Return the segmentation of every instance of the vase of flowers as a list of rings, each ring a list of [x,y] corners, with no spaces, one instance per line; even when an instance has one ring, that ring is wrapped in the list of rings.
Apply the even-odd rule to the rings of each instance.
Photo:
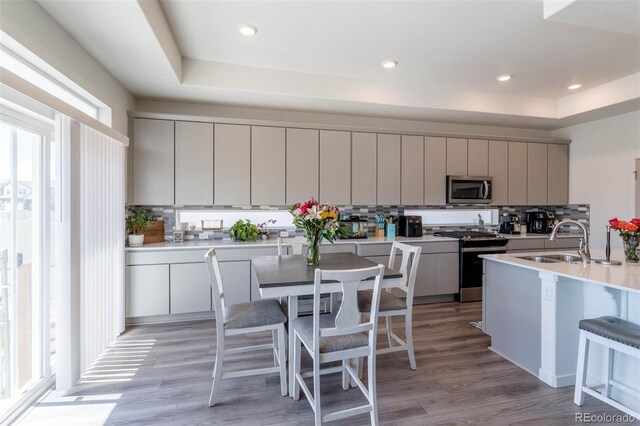
[[[293,216],[293,223],[299,228],[304,230],[307,241],[308,248],[306,258],[308,265],[317,265],[320,261],[320,252],[319,247],[324,238],[331,243],[337,238],[343,234],[339,221],[340,216],[338,207],[325,204],[319,204],[317,200],[311,198],[311,200],[304,203],[297,203],[291,206],[290,211]]]
[[[640,241],[640,218],[635,218],[628,222],[626,221],[621,221],[616,218],[612,218],[609,222],[611,229],[618,231],[623,241],[623,246],[625,257],[625,261],[628,263],[639,263],[638,248]]]

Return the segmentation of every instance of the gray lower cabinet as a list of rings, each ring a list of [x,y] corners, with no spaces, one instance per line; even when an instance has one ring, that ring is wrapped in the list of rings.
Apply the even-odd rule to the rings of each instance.
[[[211,287],[206,265],[203,261],[198,263],[170,264],[170,314],[212,311],[212,306]]]
[[[126,289],[125,293],[126,309],[126,317],[138,317],[170,314],[170,308],[169,265],[165,264],[157,265],[142,265],[126,266]]]
[[[459,257],[458,253],[432,253],[421,255],[416,282],[414,297],[426,296],[454,294],[459,292]]]

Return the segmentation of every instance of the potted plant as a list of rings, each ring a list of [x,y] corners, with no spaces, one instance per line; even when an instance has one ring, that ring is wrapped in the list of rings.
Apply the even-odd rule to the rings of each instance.
[[[257,237],[260,232],[258,227],[254,224],[252,224],[248,218],[244,220],[240,219],[229,229],[229,235],[237,241],[255,241]]]
[[[259,233],[261,237],[263,240],[267,240],[269,235],[268,229],[268,225],[271,224],[275,224],[277,220],[271,219],[270,219],[265,222],[258,223],[257,225],[259,229]]]
[[[152,223],[156,221],[156,217],[150,216],[146,210],[142,209],[137,209],[126,218],[126,226],[128,234],[129,246],[135,247],[143,245],[144,241],[144,233]]]

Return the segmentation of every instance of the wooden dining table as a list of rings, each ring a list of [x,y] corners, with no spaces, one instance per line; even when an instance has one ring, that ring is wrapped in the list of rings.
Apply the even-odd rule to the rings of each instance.
[[[377,266],[375,262],[352,253],[329,253],[322,255],[320,264],[314,267],[307,265],[306,258],[301,255],[264,256],[253,257],[251,261],[254,277],[258,284],[260,294],[262,298],[279,298],[286,297],[288,301],[287,315],[289,324],[298,317],[298,296],[314,294],[314,275],[317,268],[328,270],[338,270],[357,269]],[[402,274],[397,270],[385,268],[382,284],[382,288],[391,288],[400,286],[402,282]],[[322,293],[342,293],[341,284],[337,282],[323,282]],[[289,395],[293,397],[293,363],[289,361]],[[289,334],[289,360],[293,359],[294,340],[293,339],[294,333],[290,329]],[[373,289],[374,279],[362,281],[360,289]]]

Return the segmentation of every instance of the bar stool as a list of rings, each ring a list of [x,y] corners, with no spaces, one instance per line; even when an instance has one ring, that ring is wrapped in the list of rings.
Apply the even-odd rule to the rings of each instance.
[[[610,395],[613,386],[634,395],[640,399],[640,392],[612,379],[613,365],[613,355],[615,350],[640,360],[640,325],[611,316],[605,316],[600,318],[580,320],[579,324],[580,332],[574,403],[579,406],[583,406],[585,393],[590,395],[636,418],[640,418],[639,412],[612,399]],[[586,386],[586,374],[588,362],[589,346],[591,342],[599,344],[606,348],[605,359],[607,375],[603,386],[592,387]],[[599,387],[603,387],[602,394],[594,389]],[[640,372],[638,372],[636,383],[640,383]]]

